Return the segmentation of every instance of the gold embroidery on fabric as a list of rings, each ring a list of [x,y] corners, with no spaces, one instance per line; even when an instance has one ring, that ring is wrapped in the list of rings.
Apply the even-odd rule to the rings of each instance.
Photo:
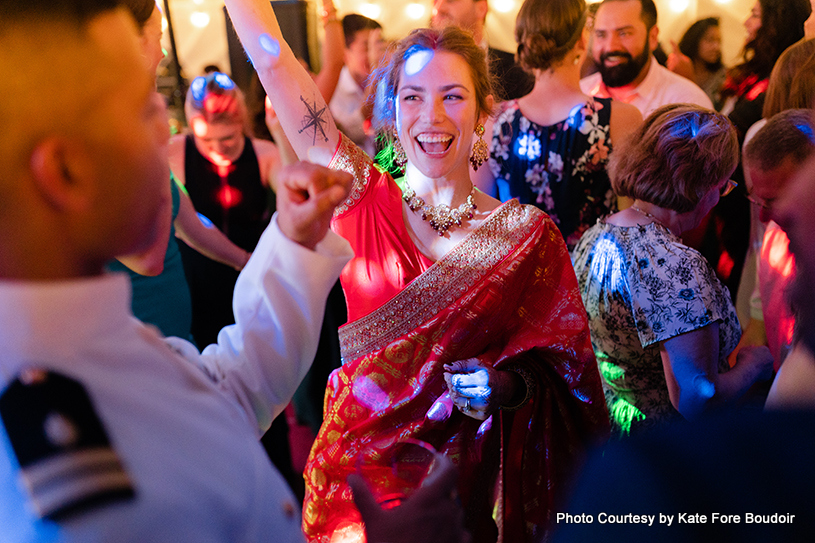
[[[345,363],[354,360],[365,354],[383,349],[465,295],[471,287],[484,279],[496,265],[500,262],[538,227],[540,214],[536,208],[522,205],[511,199],[497,209],[476,229],[446,255],[380,308],[340,329],[341,354]]]
[[[373,162],[367,154],[342,133],[339,134],[341,139],[338,149],[328,165],[329,169],[347,172],[353,175],[354,180],[347,199],[335,208],[334,217],[340,216],[359,202],[366,189],[372,174],[371,169]]]

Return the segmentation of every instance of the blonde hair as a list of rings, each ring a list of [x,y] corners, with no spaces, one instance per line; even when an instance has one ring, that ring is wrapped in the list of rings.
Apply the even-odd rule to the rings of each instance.
[[[245,134],[251,133],[249,129],[247,108],[243,94],[229,76],[220,72],[214,72],[207,75],[195,78],[188,89],[185,104],[185,113],[189,123],[193,118],[200,117],[208,124],[243,124]]]

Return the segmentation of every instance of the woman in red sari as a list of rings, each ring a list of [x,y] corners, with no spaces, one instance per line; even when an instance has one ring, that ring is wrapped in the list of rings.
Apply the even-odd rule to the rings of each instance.
[[[425,441],[457,463],[461,473],[459,493],[474,541],[529,541],[542,535],[566,478],[585,447],[608,433],[608,417],[575,275],[561,234],[545,213],[512,200],[504,204],[473,188],[469,170],[486,160],[486,144],[479,138],[493,104],[484,53],[467,33],[456,29],[415,31],[398,45],[389,64],[381,68],[377,81],[380,97],[375,111],[378,129],[391,135],[406,172],[399,185],[337,129],[312,82],[283,41],[271,8],[262,0],[228,0],[230,15],[298,156],[354,174],[355,182],[349,198],[336,209],[332,227],[350,242],[356,255],[340,277],[348,299],[349,323],[340,331],[344,365],[332,374],[326,395],[325,420],[307,463],[304,529],[310,541],[344,540],[363,532],[346,478],[357,470],[361,453],[371,446],[410,438]],[[386,477],[376,483],[386,486],[397,483]]]

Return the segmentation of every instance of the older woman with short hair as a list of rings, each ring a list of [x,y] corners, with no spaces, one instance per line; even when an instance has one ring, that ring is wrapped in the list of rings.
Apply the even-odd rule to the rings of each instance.
[[[672,420],[693,419],[712,407],[741,398],[753,383],[771,378],[772,364],[770,355],[741,358],[731,370],[726,358],[738,343],[741,331],[727,288],[720,283],[710,265],[697,251],[682,244],[679,235],[695,226],[735,184],[729,179],[739,159],[736,132],[725,116],[692,105],[669,105],[654,111],[611,160],[612,184],[618,195],[631,197],[634,205],[599,222],[586,233],[572,253],[581,293],[589,315],[591,333],[613,425],[623,434]]]

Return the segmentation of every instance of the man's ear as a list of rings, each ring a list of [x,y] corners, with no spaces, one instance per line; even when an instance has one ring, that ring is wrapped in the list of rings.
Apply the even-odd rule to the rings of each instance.
[[[486,17],[489,8],[487,0],[475,0],[475,6],[476,14],[479,20],[484,24]]]
[[[40,141],[35,147],[30,157],[30,173],[35,185],[43,199],[51,206],[61,211],[78,210],[87,209],[90,203],[87,184],[82,177],[83,172],[77,154],[79,152],[78,145],[59,137],[49,137]]]
[[[652,54],[655,51],[658,45],[658,38],[659,30],[657,25],[655,25],[650,29],[648,37],[649,47]]]

